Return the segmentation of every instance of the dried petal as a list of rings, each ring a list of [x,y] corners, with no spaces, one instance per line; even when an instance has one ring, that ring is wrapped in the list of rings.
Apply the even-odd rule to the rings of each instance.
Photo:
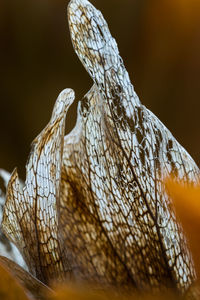
[[[81,277],[98,278],[102,283],[130,285],[143,290],[151,288],[157,289],[163,286],[171,286],[181,292],[185,292],[196,278],[192,260],[181,228],[177,222],[173,211],[170,206],[171,200],[165,189],[164,178],[172,173],[176,173],[178,178],[191,182],[199,183],[199,170],[195,163],[189,155],[179,144],[162,123],[147,109],[141,104],[134,90],[118,50],[117,45],[110,33],[106,22],[100,12],[86,0],[72,0],[69,5],[68,10],[69,23],[73,45],[76,52],[84,66],[94,81],[95,85],[79,105],[79,114],[77,124],[72,133],[65,138],[61,207],[61,229],[65,238],[65,243],[71,256],[72,269],[76,271],[76,275]]]
[[[17,170],[15,169],[8,184],[6,201],[4,211],[2,227],[4,232],[18,248],[21,252],[28,266],[31,273],[42,281],[46,283],[53,279],[62,280],[70,275],[70,268],[63,252],[63,246],[58,237],[58,215],[57,202],[60,192],[60,182],[65,122],[65,116],[68,109],[74,99],[74,92],[69,89],[65,89],[59,96],[56,102],[50,122],[35,140],[32,145],[32,150],[26,168],[26,179],[24,189],[20,187]]]

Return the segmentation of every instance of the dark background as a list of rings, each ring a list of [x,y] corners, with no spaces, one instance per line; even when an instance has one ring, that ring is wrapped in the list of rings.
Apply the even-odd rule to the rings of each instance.
[[[21,178],[24,178],[25,171],[24,167],[29,153],[30,144],[36,135],[42,130],[49,120],[54,103],[60,91],[68,86],[75,90],[77,100],[81,98],[89,89],[92,83],[88,75],[74,53],[70,39],[66,15],[68,1],[60,0],[0,0],[0,132],[0,167],[12,171],[14,167],[18,166]],[[200,164],[199,114],[200,104],[200,0],[193,0],[93,0],[92,3],[103,12],[112,33],[116,39],[122,56],[135,88],[143,104],[155,113],[198,163]],[[67,133],[73,127],[76,117],[76,102],[67,114]]]

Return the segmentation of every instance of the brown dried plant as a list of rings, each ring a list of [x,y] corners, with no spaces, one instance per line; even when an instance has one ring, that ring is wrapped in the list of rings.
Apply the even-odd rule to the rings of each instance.
[[[111,35],[108,26],[101,13],[86,0],[72,0],[68,7],[68,15],[71,37],[75,51],[94,82],[92,88],[78,104],[78,114],[76,126],[71,133],[64,137],[66,112],[74,99],[74,92],[70,89],[64,90],[58,97],[49,123],[33,142],[30,155],[26,167],[26,180],[22,187],[16,168],[13,172],[8,183],[2,223],[3,232],[19,249],[29,269],[28,273],[12,262],[1,256],[1,263],[4,268],[5,276],[9,270],[23,287],[27,296],[19,289],[23,296],[33,299],[100,299],[130,297],[137,299],[165,299],[172,291],[175,298],[185,296],[198,299],[198,292],[195,286],[197,277],[190,249],[183,229],[175,214],[172,199],[176,197],[177,208],[184,221],[183,226],[191,238],[190,242],[198,272],[197,247],[193,245],[199,240],[193,226],[189,230],[189,224],[196,218],[191,210],[192,221],[186,215],[188,200],[182,202],[185,206],[181,213],[177,200],[197,193],[192,190],[185,190],[183,197],[180,187],[169,183],[170,194],[166,191],[165,178],[175,173],[178,182],[188,183],[194,186],[199,185],[199,169],[190,156],[155,115],[142,105],[134,90],[118,50],[117,43]],[[68,284],[63,288],[53,288],[56,293],[49,289],[54,282]],[[11,275],[12,289],[13,294],[17,285]],[[76,283],[79,290],[70,287],[70,283]],[[93,291],[86,292],[82,285]],[[199,207],[194,200],[193,205]]]

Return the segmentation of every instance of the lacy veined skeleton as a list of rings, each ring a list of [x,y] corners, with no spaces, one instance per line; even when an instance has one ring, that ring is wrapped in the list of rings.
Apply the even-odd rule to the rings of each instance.
[[[78,104],[78,114],[76,127],[64,138],[65,116],[74,99],[74,92],[69,89],[64,90],[57,99],[50,122],[34,141],[28,162],[25,185],[21,187],[16,168],[13,173],[8,184],[2,224],[4,233],[19,249],[32,275],[47,284],[53,279],[95,282],[104,286],[131,287],[137,290],[154,290],[171,287],[182,294],[195,282],[196,276],[191,256],[181,227],[176,220],[172,207],[171,200],[165,189],[164,179],[174,173],[179,180],[199,184],[199,169],[190,156],[155,115],[142,105],[135,92],[119,52],[115,39],[111,36],[108,26],[101,13],[88,0],[72,0],[68,7],[68,18],[72,42],[77,55],[94,82],[92,88]]]

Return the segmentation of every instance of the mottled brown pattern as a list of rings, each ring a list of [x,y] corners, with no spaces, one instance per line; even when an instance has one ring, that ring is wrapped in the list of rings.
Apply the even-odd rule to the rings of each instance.
[[[84,66],[94,81],[94,85],[84,98],[79,103],[76,127],[64,139],[64,121],[67,110],[73,99],[73,92],[68,90],[58,98],[51,121],[34,142],[27,166],[27,177],[23,191],[20,190],[17,172],[14,172],[9,183],[3,221],[3,228],[8,237],[16,244],[23,254],[31,272],[44,282],[48,282],[53,279],[96,282],[102,285],[137,289],[141,291],[165,289],[171,287],[182,294],[195,282],[196,276],[193,264],[182,229],[176,220],[171,201],[165,189],[164,182],[165,177],[175,173],[178,179],[199,184],[199,170],[193,160],[156,116],[142,105],[134,90],[118,50],[116,42],[111,36],[106,22],[100,12],[86,0],[72,0],[68,7],[69,25],[74,48]]]
[[[34,141],[32,145],[32,150],[26,168],[26,177],[25,186],[21,188],[16,168],[14,171],[8,184],[6,201],[4,211],[2,226],[4,232],[8,237],[20,250],[32,274],[42,281],[46,283],[53,279],[62,280],[71,276],[70,267],[65,257],[61,243],[58,239],[58,213],[57,202],[59,198],[60,190],[61,163],[62,159],[65,122],[65,115],[74,98],[74,94],[72,90],[65,90],[59,96],[56,102],[50,122],[46,127]],[[54,168],[57,172],[51,172]]]
[[[125,270],[114,267],[116,274],[114,282],[120,284],[128,277],[136,288],[144,290],[151,288],[157,289],[163,286],[172,286],[180,291],[185,291],[195,279],[195,274],[192,261],[181,228],[177,223],[171,206],[171,202],[165,190],[164,179],[167,175],[176,174],[180,179],[199,183],[199,169],[188,154],[178,143],[171,134],[157,118],[141,104],[134,90],[118,50],[116,42],[111,36],[106,22],[100,12],[86,0],[75,0],[70,2],[68,13],[71,36],[74,48],[84,66],[94,81],[94,85],[80,105],[77,124],[74,132],[65,138],[64,166],[67,175],[66,179],[70,184],[78,203],[76,211],[80,205],[85,205],[92,216],[96,218],[105,234],[107,243],[114,249],[121,266],[125,266]],[[101,260],[103,264],[99,272],[104,272],[103,280],[108,277],[109,282],[113,284],[112,273],[112,263],[108,270],[106,262],[114,259],[107,255],[107,261],[103,259],[95,260],[94,270]],[[95,230],[97,234],[93,239],[96,247],[92,248],[92,256],[98,257],[99,253],[97,241],[101,240],[101,235]],[[68,241],[73,231],[74,225],[69,228],[69,221],[65,233]],[[78,241],[82,244],[86,240],[84,233],[80,232]],[[82,227],[84,223],[79,220],[77,227]],[[65,195],[66,207],[69,203]],[[72,247],[76,249],[79,242]],[[86,253],[80,253],[85,257]],[[88,244],[87,250],[91,248]]]

